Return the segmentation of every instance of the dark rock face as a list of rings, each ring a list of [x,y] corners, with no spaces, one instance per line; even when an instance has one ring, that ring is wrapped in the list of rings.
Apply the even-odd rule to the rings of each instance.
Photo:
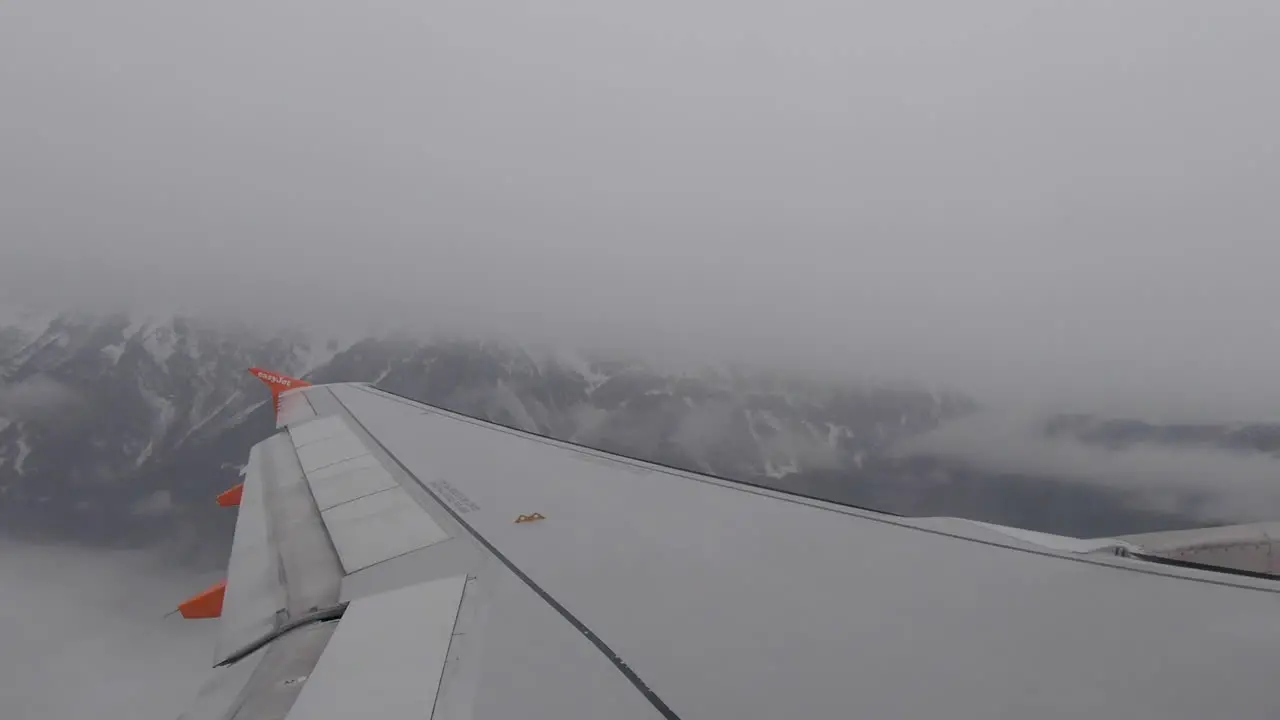
[[[976,403],[963,396],[916,390],[852,387],[720,367],[682,374],[660,372],[634,361],[527,350],[495,342],[372,338],[346,345],[297,335],[272,335],[180,317],[154,319],[63,315],[40,322],[0,326],[0,517],[4,532],[110,544],[164,541],[189,562],[222,563],[235,514],[215,508],[212,497],[237,481],[249,447],[272,432],[274,426],[266,392],[244,369],[257,365],[320,382],[368,380],[389,391],[494,422],[665,464],[841,502],[912,515],[955,515],[1073,535],[1102,535],[1195,525],[1180,509],[1157,513],[1134,509],[1128,494],[1053,478],[1011,476],[938,457],[893,455],[895,444],[976,410]],[[1267,426],[1158,426],[1060,415],[1045,422],[1043,433],[1111,447],[1135,443],[1207,444],[1260,451],[1280,447],[1280,429]]]

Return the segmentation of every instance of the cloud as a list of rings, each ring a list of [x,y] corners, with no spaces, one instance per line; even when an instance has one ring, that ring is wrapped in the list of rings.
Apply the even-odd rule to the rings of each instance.
[[[901,442],[894,450],[899,455],[926,454],[955,457],[992,472],[1048,476],[1108,488],[1135,491],[1129,498],[1151,510],[1191,509],[1204,521],[1268,521],[1280,516],[1280,459],[1266,453],[1139,445],[1116,451],[1061,437],[1045,437],[1038,419],[1018,411],[987,411],[945,423],[936,430]]]
[[[185,709],[212,666],[215,624],[163,617],[178,601],[213,582],[210,576],[192,575],[164,565],[145,552],[95,550],[5,542],[0,545],[0,647],[0,696],[5,697],[5,717],[15,720],[46,720],[50,718],[96,717],[105,720],[171,720]]]
[[[240,1],[178,8],[156,0],[126,0],[105,11],[92,2],[8,3],[0,11],[0,90],[8,100],[0,122],[0,285],[13,297],[182,308],[291,321],[447,327],[603,344],[681,356],[747,358],[817,373],[855,372],[940,381],[1010,398],[1038,396],[1232,416],[1265,416],[1280,403],[1274,372],[1280,189],[1280,89],[1256,78],[1280,59],[1280,5],[1143,0],[1124,3],[998,0],[964,3],[789,2],[549,0],[537,3],[287,1],[265,6]]]
[[[0,417],[12,420],[26,420],[46,418],[58,414],[63,410],[81,403],[82,399],[75,390],[53,379],[43,375],[36,375],[13,384],[0,385]]]

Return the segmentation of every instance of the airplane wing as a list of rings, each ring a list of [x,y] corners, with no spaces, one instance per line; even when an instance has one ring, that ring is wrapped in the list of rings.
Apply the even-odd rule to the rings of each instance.
[[[183,614],[220,617],[213,672],[183,719],[200,720],[659,718],[694,720],[758,718],[1259,718],[1280,716],[1280,586],[1265,572],[1225,572],[1169,557],[1175,538],[1147,553],[1139,539],[1081,541],[948,518],[900,518],[672,469],[521,432],[408,400],[364,384],[310,385],[271,374],[280,431],[252,448],[243,485],[223,501],[240,507],[226,581],[186,605]],[[1254,556],[1270,557],[1269,535],[1248,534]]]

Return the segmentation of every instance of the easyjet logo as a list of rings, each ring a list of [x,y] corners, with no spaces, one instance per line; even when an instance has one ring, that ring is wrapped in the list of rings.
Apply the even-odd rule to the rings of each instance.
[[[291,379],[265,372],[260,372],[256,375],[261,379],[269,383],[281,385],[289,388],[293,382]]]

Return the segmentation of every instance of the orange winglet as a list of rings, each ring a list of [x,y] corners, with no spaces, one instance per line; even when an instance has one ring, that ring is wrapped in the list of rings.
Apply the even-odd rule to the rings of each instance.
[[[241,504],[243,492],[243,483],[240,483],[217,496],[217,505],[224,507],[235,507]]]
[[[249,368],[249,372],[259,379],[269,387],[272,393],[273,403],[277,417],[280,411],[280,395],[286,391],[302,387],[312,386],[309,382],[259,368]]]
[[[222,612],[226,586],[225,580],[180,604],[178,610],[185,619],[203,619],[220,617]]]

